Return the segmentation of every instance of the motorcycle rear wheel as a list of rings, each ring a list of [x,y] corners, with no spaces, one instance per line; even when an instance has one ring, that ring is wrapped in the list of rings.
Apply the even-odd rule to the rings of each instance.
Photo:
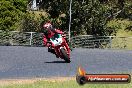
[[[64,58],[65,62],[70,63],[71,62],[70,59],[67,54],[64,48],[61,48],[60,50]]]

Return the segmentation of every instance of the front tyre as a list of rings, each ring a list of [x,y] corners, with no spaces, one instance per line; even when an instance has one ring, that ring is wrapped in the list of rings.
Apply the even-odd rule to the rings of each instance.
[[[71,62],[70,59],[67,54],[64,48],[61,48],[60,50],[64,58],[65,62],[70,63]]]

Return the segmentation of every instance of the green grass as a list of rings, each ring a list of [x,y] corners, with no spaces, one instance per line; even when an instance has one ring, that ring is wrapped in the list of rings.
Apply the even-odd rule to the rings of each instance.
[[[132,38],[121,38],[117,37],[117,38],[112,39],[112,48],[115,49],[123,49],[132,50]]]
[[[49,81],[46,81],[42,80],[44,81],[40,80],[42,81],[37,81],[33,83],[27,84],[15,84],[3,85],[1,86],[0,84],[0,88],[132,88],[132,83],[126,84],[86,84],[82,86],[81,86],[78,84],[77,84],[75,80],[63,81],[62,82],[60,81],[53,82]]]
[[[116,19],[115,19],[111,21],[106,25],[109,27],[113,29],[115,29],[115,31],[117,31],[110,35],[115,35],[118,37],[113,38],[111,42],[112,48],[115,49],[123,49],[132,50],[132,38],[128,38],[131,37],[132,37],[132,31],[130,30],[125,30],[129,27],[132,26],[132,21],[131,21],[127,19],[122,20]]]
[[[120,30],[119,30],[116,35],[118,36],[112,39],[112,48],[117,49],[123,49],[132,50],[132,31],[126,32],[128,31]]]

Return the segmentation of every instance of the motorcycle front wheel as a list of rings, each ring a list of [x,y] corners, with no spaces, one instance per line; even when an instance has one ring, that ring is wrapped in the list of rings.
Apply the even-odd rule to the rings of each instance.
[[[70,59],[67,54],[64,48],[61,48],[60,50],[64,58],[65,62],[70,63],[71,62]]]

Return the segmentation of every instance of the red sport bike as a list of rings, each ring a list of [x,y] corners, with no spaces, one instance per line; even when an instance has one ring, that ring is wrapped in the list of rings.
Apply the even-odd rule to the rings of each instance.
[[[70,49],[68,45],[69,44],[65,44],[67,43],[65,38],[64,38],[62,34],[54,34],[54,36],[50,38],[50,42],[47,43],[50,43],[50,47],[49,45],[48,50],[50,49],[54,50],[57,55],[58,56],[62,59],[64,59],[66,63],[70,63],[71,62],[70,59]]]

